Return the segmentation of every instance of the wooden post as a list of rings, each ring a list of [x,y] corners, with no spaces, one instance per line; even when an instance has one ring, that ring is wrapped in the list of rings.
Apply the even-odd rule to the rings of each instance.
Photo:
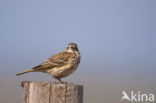
[[[22,84],[22,88],[23,86],[25,95],[24,97],[24,103],[83,103],[83,86],[77,85],[75,85],[71,83],[66,83],[60,84],[62,83],[47,82],[49,83],[41,82],[35,82],[27,81],[23,81]]]

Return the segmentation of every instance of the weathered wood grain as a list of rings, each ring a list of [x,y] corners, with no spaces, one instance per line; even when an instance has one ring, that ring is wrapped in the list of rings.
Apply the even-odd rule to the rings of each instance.
[[[75,85],[71,83],[59,83],[47,82],[49,83],[39,82],[23,81],[22,84],[22,88],[23,86],[25,95],[24,97],[24,103],[83,103],[83,86],[77,85]]]

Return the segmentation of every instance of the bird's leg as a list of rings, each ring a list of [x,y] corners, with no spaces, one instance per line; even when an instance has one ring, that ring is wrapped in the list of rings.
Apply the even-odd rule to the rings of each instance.
[[[59,77],[58,79],[60,83],[63,83]]]

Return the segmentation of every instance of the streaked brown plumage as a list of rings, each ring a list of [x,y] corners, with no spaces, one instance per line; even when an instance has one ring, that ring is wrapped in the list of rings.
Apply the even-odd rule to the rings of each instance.
[[[23,72],[16,74],[18,76],[22,74],[24,74],[30,72],[42,72],[47,73],[57,79],[61,82],[62,82],[61,79],[62,78],[67,76],[74,72],[77,68],[80,62],[80,55],[79,51],[77,47],[77,44],[73,43],[69,43],[67,48],[63,51],[52,56],[46,60],[46,61],[39,65],[33,68]]]

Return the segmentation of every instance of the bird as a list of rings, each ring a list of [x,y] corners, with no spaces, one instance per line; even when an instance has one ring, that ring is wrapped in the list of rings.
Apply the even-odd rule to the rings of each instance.
[[[81,58],[80,53],[78,47],[76,43],[69,43],[66,49],[65,50],[54,55],[53,55],[49,58],[39,65],[34,67],[31,69],[29,69],[23,72],[21,72],[15,75],[17,75],[18,76],[26,73],[33,72],[41,72],[46,73],[50,75],[56,79],[60,82],[62,83],[64,82],[60,79],[66,77],[72,73],[77,69],[79,64],[80,64],[80,60]]]
[[[124,91],[122,93],[123,95],[121,99],[121,101],[125,99],[130,101],[130,98],[129,98],[127,93]]]

